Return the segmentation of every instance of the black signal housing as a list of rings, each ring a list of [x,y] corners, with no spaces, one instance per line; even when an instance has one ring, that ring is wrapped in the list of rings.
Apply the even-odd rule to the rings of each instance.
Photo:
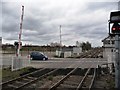
[[[109,27],[108,25],[109,29],[109,35],[112,36],[110,35],[114,36],[117,35],[115,34],[120,35],[120,10],[112,12],[110,14]],[[112,28],[111,29],[111,24],[113,24]]]
[[[111,12],[110,17],[110,22],[113,23],[120,23],[120,11],[115,11],[117,12]]]

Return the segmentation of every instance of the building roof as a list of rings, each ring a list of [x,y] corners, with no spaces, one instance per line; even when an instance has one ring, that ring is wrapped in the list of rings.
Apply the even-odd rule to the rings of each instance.
[[[104,42],[107,40],[111,40],[109,39],[114,40],[114,36],[109,36],[111,35],[108,36],[101,41]]]

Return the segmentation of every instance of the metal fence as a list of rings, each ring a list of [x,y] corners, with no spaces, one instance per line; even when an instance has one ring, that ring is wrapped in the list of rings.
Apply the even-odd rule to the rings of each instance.
[[[20,57],[12,57],[12,68],[11,66],[12,71],[16,70],[29,66],[30,62],[30,59],[26,57],[18,56]]]

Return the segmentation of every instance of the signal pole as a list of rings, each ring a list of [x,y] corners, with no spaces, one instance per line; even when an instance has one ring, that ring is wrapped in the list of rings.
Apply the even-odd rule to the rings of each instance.
[[[115,37],[115,49],[116,51],[115,54],[116,52],[115,57],[115,87],[118,89],[120,89],[120,35],[116,34]]]
[[[115,48],[116,52],[115,57],[115,62],[116,60],[115,64],[116,68],[115,66],[115,87],[119,90],[120,88],[120,33],[119,33],[115,35]],[[118,10],[120,10],[120,0],[118,3]]]
[[[119,10],[115,12],[111,12],[110,16],[109,25],[109,35],[111,35],[115,37],[115,88],[118,90],[120,90],[120,11]],[[110,30],[110,24],[113,24],[111,31]]]
[[[115,34],[115,51],[116,49],[115,56],[115,88],[118,88],[116,89],[120,90],[120,32],[119,32]],[[118,10],[120,10],[120,0],[118,3]],[[118,29],[120,30],[120,26]],[[119,16],[120,18],[120,13]]]
[[[23,18],[24,12],[24,6],[22,6],[22,13],[21,18],[20,27],[19,40],[18,45],[17,56],[20,56],[20,51],[21,45],[21,41],[22,29]]]

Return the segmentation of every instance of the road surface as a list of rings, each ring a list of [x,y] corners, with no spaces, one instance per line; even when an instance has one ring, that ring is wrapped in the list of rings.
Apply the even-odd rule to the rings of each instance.
[[[87,68],[91,67],[92,68],[97,67],[97,65],[101,65],[102,64],[107,63],[107,60],[103,59],[93,58],[79,58],[81,59],[70,58],[56,59],[55,58],[45,61],[31,61],[30,66],[32,66],[38,68],[74,68],[78,67],[83,68]]]
[[[92,67],[90,68],[95,67],[97,67],[95,66],[100,65],[108,62],[106,61],[108,60],[106,60],[102,58],[81,58],[77,59],[73,58],[50,58],[50,59],[46,61],[32,60],[29,65],[30,66],[37,68],[75,68],[76,67],[85,68]],[[2,55],[2,63],[0,63],[1,65],[8,66],[12,64],[12,57],[15,55]],[[25,58],[28,56],[23,56]]]

